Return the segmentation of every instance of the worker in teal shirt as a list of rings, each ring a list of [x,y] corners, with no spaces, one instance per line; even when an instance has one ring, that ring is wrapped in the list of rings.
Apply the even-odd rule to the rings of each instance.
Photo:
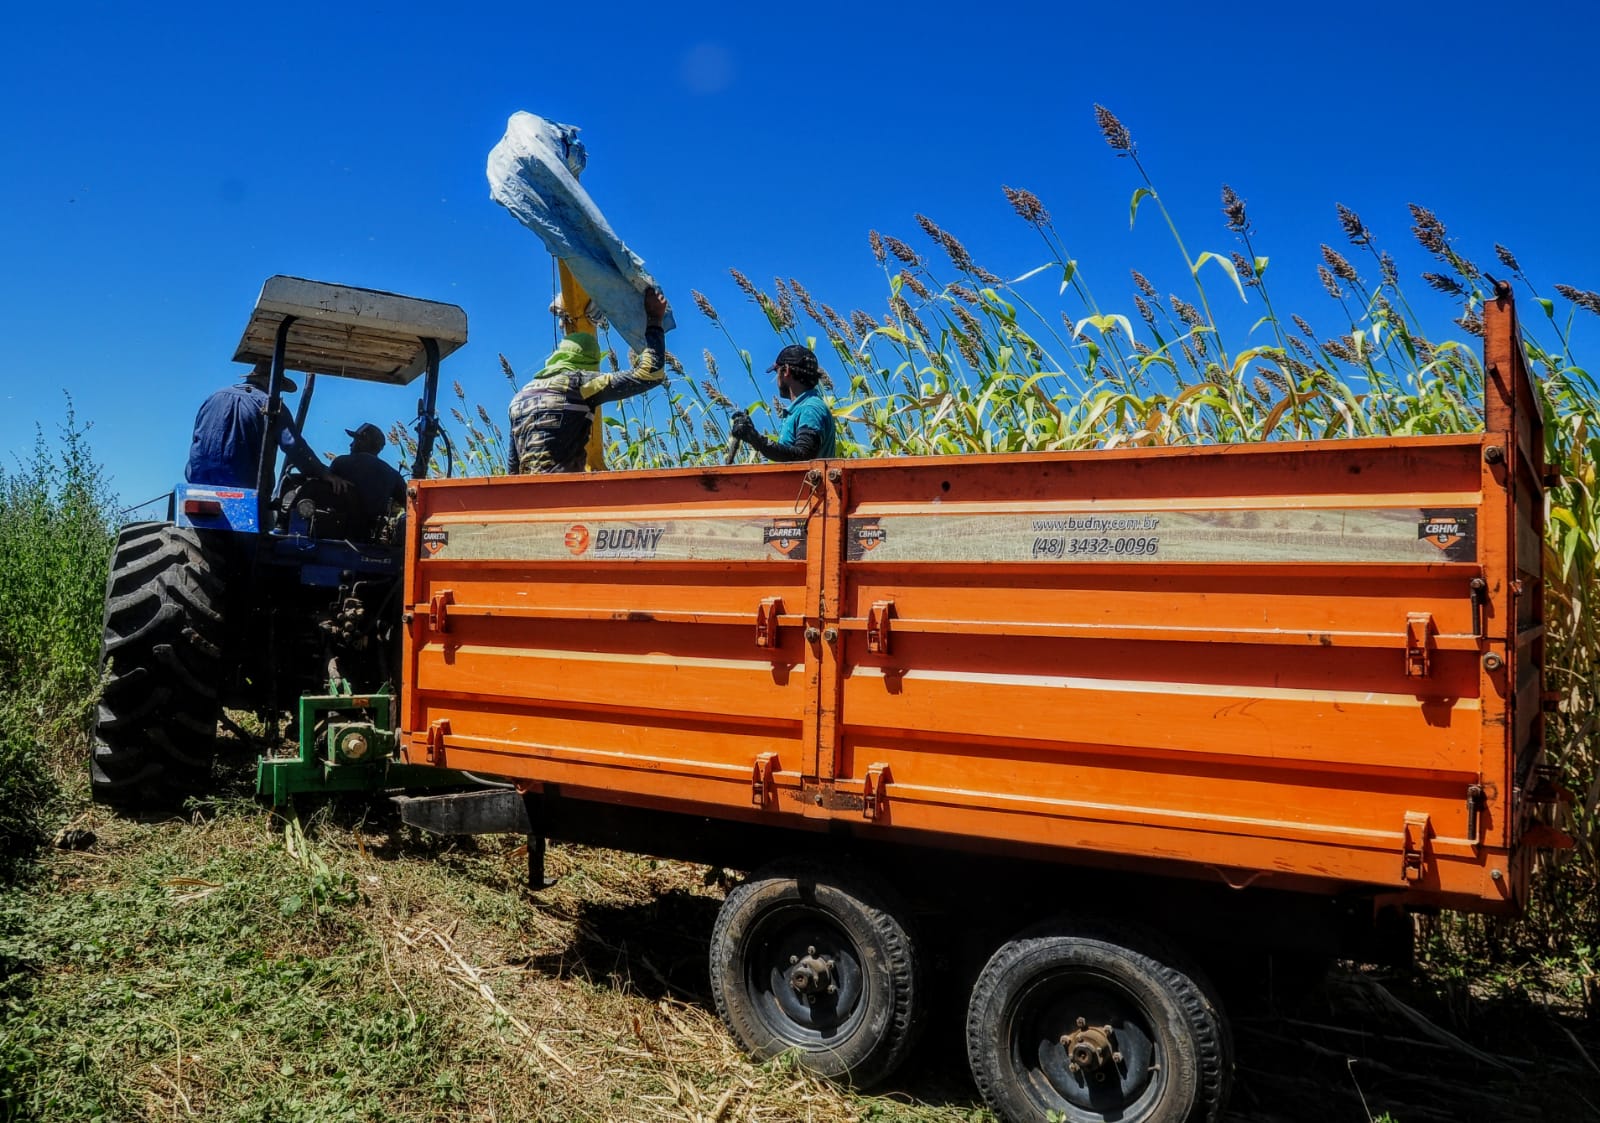
[[[816,356],[810,348],[798,345],[786,345],[768,371],[776,371],[779,393],[791,402],[779,436],[774,440],[759,433],[746,411],[737,411],[732,415],[730,432],[733,437],[746,443],[767,459],[777,461],[795,461],[834,457],[836,453],[836,421],[818,389],[821,373]]]

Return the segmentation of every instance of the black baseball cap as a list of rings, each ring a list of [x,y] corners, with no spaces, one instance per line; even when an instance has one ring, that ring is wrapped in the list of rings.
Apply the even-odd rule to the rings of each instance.
[[[369,445],[375,449],[381,449],[386,443],[383,432],[375,425],[371,423],[363,423],[355,429],[346,431],[347,435],[361,444]]]
[[[775,371],[782,366],[789,366],[804,374],[808,374],[815,378],[820,372],[817,357],[809,347],[791,344],[782,348],[773,364],[768,368],[769,372]]]

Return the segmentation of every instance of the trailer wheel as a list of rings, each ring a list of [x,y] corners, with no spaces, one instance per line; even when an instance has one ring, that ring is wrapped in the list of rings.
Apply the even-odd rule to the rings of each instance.
[[[165,523],[138,523],[123,527],[114,550],[106,591],[101,659],[103,682],[90,763],[93,798],[127,812],[168,809],[209,788],[220,707],[218,684],[222,658],[223,586],[218,563],[195,532]]]
[[[905,912],[890,892],[858,875],[799,863],[776,863],[730,891],[714,925],[710,959],[711,984],[717,1012],[742,1047],[761,1060],[791,1051],[802,1066],[820,1075],[864,1087],[885,1079],[904,1061],[920,1029],[923,1002],[915,946],[902,921]]]
[[[1215,1123],[1222,1115],[1231,1083],[1232,1047],[1225,1020],[1206,981],[1149,932],[1119,925],[1065,921],[1028,930],[996,950],[974,986],[967,1019],[968,1056],[977,1086],[992,1110],[1011,1123],[1053,1120],[1078,1123]]]

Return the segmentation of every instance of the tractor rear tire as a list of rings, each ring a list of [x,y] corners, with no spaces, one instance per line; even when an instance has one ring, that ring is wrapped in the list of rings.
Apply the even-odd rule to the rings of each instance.
[[[93,799],[128,813],[167,811],[210,789],[220,707],[225,590],[221,562],[194,531],[166,523],[135,523],[122,528],[114,551],[106,590],[101,661],[103,681],[90,763]]]

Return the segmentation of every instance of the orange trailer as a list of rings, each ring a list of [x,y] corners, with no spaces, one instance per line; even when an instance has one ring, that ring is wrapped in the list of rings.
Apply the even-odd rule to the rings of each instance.
[[[883,1078],[905,1054],[927,1003],[924,932],[958,933],[989,959],[971,986],[967,1040],[979,1089],[1007,1119],[1214,1119],[1226,1097],[1231,1062],[1219,1004],[1198,961],[1218,942],[1367,947],[1407,908],[1513,911],[1525,898],[1533,852],[1561,840],[1548,821],[1558,793],[1542,771],[1544,441],[1538,397],[1522,359],[1509,292],[1485,309],[1486,429],[1475,435],[867,461],[420,482],[412,488],[401,743],[407,761],[515,779],[535,833],[763,870],[730,894],[712,939],[713,992],[729,1028],[758,1055],[796,1048],[814,1069],[864,1082]],[[1021,933],[981,936],[989,917]]]

